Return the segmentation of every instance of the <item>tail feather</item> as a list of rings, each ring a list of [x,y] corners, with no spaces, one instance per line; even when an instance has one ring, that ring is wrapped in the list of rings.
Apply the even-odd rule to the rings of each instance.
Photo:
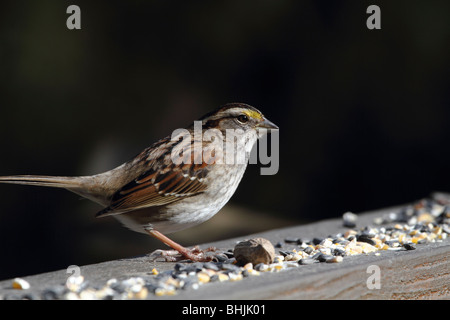
[[[40,186],[62,188],[66,189],[83,197],[91,200],[105,207],[109,205],[109,200],[113,190],[110,190],[101,183],[98,183],[97,179],[102,179],[100,175],[95,176],[77,177],[51,176],[27,175],[17,175],[13,176],[0,176],[0,183],[4,183],[26,185]]]
[[[65,188],[69,189],[71,188],[75,188],[80,186],[80,180],[76,177],[63,177],[47,176],[25,175],[17,175],[13,176],[0,176],[0,183],[18,184],[25,185],[30,185],[52,187]]]
[[[113,195],[124,185],[141,174],[138,170],[129,170],[129,166],[133,163],[126,163],[112,170],[99,174],[88,176],[76,176],[72,177],[62,176],[28,175],[0,176],[0,183],[41,186],[63,188],[75,193],[83,197],[93,201],[105,207],[109,206]]]

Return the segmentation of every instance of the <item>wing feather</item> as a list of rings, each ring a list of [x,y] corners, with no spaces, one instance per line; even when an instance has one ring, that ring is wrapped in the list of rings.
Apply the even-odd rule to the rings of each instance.
[[[112,197],[110,206],[99,212],[97,217],[112,215],[149,207],[166,205],[198,194],[205,191],[206,187],[204,180],[209,169],[207,164],[203,163],[199,164],[185,164],[177,166],[173,164],[163,170],[159,170],[156,168],[151,168],[137,178],[125,185],[117,192]]]

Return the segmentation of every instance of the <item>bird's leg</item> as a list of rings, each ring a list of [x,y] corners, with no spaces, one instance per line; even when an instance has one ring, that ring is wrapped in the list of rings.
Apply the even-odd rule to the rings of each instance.
[[[166,261],[178,261],[184,258],[191,259],[189,260],[204,262],[213,260],[214,256],[208,256],[197,246],[191,249],[186,248],[177,243],[169,238],[158,231],[153,229],[146,229],[147,233],[156,238],[170,247],[175,250],[157,250],[150,255],[155,256],[164,257]],[[212,249],[214,248],[209,248],[205,251],[216,251]]]

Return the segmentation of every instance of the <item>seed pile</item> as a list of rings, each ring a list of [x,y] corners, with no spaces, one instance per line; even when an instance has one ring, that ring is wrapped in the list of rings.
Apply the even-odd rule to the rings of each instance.
[[[115,299],[145,299],[154,296],[174,295],[181,290],[197,289],[209,282],[239,281],[250,276],[257,276],[265,272],[277,272],[290,268],[295,268],[317,263],[339,263],[347,256],[373,253],[377,255],[384,250],[415,250],[417,245],[446,240],[450,232],[450,202],[426,199],[415,204],[377,218],[373,222],[375,226],[367,226],[357,229],[357,216],[351,213],[344,213],[343,218],[343,225],[348,228],[346,232],[323,238],[316,237],[310,240],[303,240],[299,238],[287,238],[282,242],[276,244],[275,248],[282,249],[271,264],[259,263],[255,265],[248,263],[243,266],[237,266],[232,249],[217,255],[219,262],[176,263],[172,270],[161,272],[155,269],[143,276],[132,277],[124,280],[114,279],[108,280],[102,288],[93,286],[81,276],[71,276],[65,284],[44,290],[40,296],[27,295],[26,290],[31,286],[25,280],[18,278],[14,279],[12,286],[16,289],[23,290],[24,294],[1,297],[8,299],[68,299],[72,300]],[[286,251],[285,247],[292,248]]]

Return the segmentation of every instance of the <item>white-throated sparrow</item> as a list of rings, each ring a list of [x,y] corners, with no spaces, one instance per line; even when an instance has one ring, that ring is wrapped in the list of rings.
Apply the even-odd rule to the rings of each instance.
[[[242,103],[230,103],[219,108],[203,117],[197,122],[185,129],[175,131],[172,135],[158,141],[131,160],[112,170],[92,176],[65,177],[25,175],[0,177],[0,182],[7,183],[43,186],[64,188],[100,204],[106,208],[97,213],[97,217],[113,216],[129,228],[135,231],[150,234],[174,249],[184,257],[194,261],[209,260],[199,248],[190,249],[184,248],[164,235],[194,226],[211,218],[226,204],[235,191],[246,169],[250,152],[259,135],[266,129],[278,129],[278,127],[268,120],[255,108]]]

